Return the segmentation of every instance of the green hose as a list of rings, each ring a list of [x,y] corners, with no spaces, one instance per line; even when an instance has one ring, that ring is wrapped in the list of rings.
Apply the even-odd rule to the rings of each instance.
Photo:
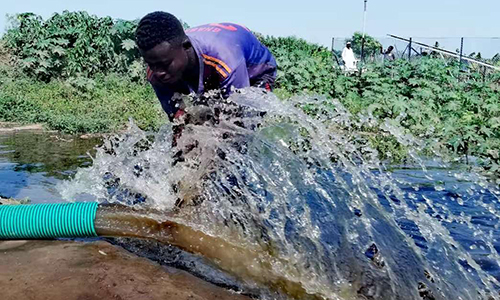
[[[38,204],[24,205],[0,205],[0,239],[37,239],[60,238],[89,237],[93,237],[97,236],[95,229],[94,224],[98,203],[94,202],[78,202],[74,203]]]

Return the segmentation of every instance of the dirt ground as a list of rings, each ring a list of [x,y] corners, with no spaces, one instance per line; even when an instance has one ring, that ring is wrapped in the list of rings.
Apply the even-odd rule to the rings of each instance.
[[[184,300],[213,299],[221,300],[232,299],[249,300],[250,298],[242,296],[210,284],[183,271],[163,267],[146,259],[138,257],[120,248],[103,241],[91,242],[57,241],[0,241],[0,299],[5,300],[101,300],[109,299],[130,300],[170,300]]]

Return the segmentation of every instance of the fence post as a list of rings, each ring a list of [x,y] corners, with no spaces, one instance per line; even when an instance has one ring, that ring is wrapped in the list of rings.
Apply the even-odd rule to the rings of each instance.
[[[412,38],[411,36],[409,40],[408,53],[408,59],[410,62],[411,58],[412,44]]]
[[[364,52],[365,44],[365,39],[366,38],[362,37],[361,53],[361,62],[364,62],[364,54],[365,50]]]
[[[463,53],[463,49],[464,39],[462,36],[461,40],[460,55],[459,67],[459,71],[463,70],[462,69]]]

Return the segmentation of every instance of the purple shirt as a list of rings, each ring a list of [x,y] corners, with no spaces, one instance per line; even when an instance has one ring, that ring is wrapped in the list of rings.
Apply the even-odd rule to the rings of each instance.
[[[220,89],[226,97],[231,93],[231,87],[242,88],[258,85],[263,82],[273,83],[276,76],[276,61],[268,49],[245,27],[230,23],[215,23],[187,29],[186,33],[190,40],[199,59],[200,73],[199,82],[197,87],[188,86],[189,91],[199,94],[215,89]],[[165,112],[166,112],[172,120],[179,109],[178,104],[172,101],[173,91],[154,80],[154,74],[148,67],[148,79],[152,85]]]

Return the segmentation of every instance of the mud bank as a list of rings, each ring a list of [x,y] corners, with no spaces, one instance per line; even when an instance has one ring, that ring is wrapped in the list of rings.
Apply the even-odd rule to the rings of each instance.
[[[174,299],[178,300],[213,299],[221,300],[230,299],[250,299],[205,282],[185,272],[170,268],[165,268],[146,259],[138,257],[122,249],[103,241],[89,242],[61,241],[1,241],[0,247],[0,285],[3,300],[31,299],[42,300],[62,300],[73,299],[77,300],[128,299]]]

